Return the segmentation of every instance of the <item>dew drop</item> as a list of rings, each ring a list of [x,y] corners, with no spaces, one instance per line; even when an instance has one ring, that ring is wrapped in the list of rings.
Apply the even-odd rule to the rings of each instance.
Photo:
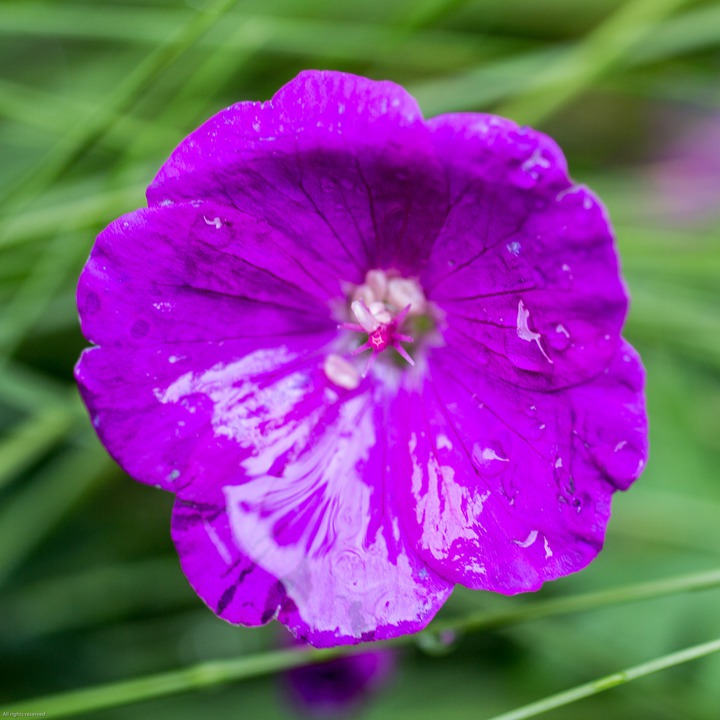
[[[500,445],[492,445],[484,446],[479,443],[475,443],[473,447],[472,458],[473,462],[477,468],[482,474],[490,477],[495,476],[507,469],[509,461]]]
[[[517,241],[512,241],[506,245],[506,248],[510,254],[517,257],[520,253],[521,249],[521,244]]]
[[[514,185],[519,188],[528,190],[533,188],[538,182],[540,177],[538,173],[533,169],[523,167],[511,175],[511,179]]]
[[[548,342],[553,349],[559,352],[566,350],[569,346],[571,341],[570,333],[564,325],[560,323],[554,323],[549,331],[545,333]]]
[[[458,636],[456,632],[451,630],[437,631],[426,630],[417,635],[416,641],[418,648],[429,655],[438,656],[446,655],[453,650],[458,640]]]
[[[538,421],[532,421],[526,425],[524,429],[524,433],[528,439],[533,440],[537,440],[542,437],[547,427],[545,423]]]
[[[513,542],[517,545],[523,548],[527,548],[531,546],[537,540],[538,534],[538,530],[532,530],[524,540],[514,539]]]
[[[620,440],[607,452],[603,453],[605,461],[605,466],[608,473],[613,479],[621,483],[627,483],[638,477],[644,468],[645,463],[644,454],[634,445],[626,440]]]
[[[567,263],[563,263],[560,268],[557,277],[557,284],[561,289],[568,290],[572,288],[573,284],[573,276],[571,267]]]
[[[562,458],[558,457],[555,461],[554,466],[554,477],[556,484],[563,495],[564,496],[571,496],[575,494],[576,490],[574,479],[569,471],[569,469],[564,466]]]

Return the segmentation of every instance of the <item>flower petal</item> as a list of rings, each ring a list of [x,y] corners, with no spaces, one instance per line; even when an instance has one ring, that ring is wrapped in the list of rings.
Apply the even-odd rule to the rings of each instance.
[[[78,301],[84,335],[97,344],[131,346],[245,339],[271,346],[280,335],[323,332],[336,327],[315,279],[296,264],[283,247],[283,238],[276,230],[233,209],[207,202],[138,210],[115,221],[99,235],[79,282]]]
[[[230,433],[229,424],[244,421],[244,402],[279,372],[300,362],[321,364],[323,347],[329,337],[321,335],[275,337],[276,347],[258,351],[252,342],[243,340],[155,345],[148,347],[98,347],[85,350],[76,368],[76,376],[82,395],[100,439],[113,457],[136,480],[172,491],[188,482],[186,470],[191,456],[200,445],[214,442],[216,433]],[[193,385],[195,372],[205,372],[203,386]],[[221,405],[225,416],[215,408],[211,394]]]
[[[276,614],[299,638],[319,646],[391,637],[422,629],[449,595],[451,585],[426,568],[400,533],[398,500],[386,464],[388,451],[385,427],[386,388],[368,381],[355,392],[330,386],[320,370],[307,366],[280,375],[260,391],[248,395],[243,388],[236,389],[245,399],[242,416],[232,417],[241,407],[223,409],[224,398],[207,375],[197,375],[186,389],[206,393],[215,409],[215,439],[197,448],[186,470],[187,484],[179,486],[176,512],[183,520],[174,525],[174,535],[186,573],[199,595],[220,615],[232,622],[247,622],[247,609],[262,619]],[[268,604],[269,575],[280,583],[273,589],[275,604]],[[169,393],[174,402],[182,402],[182,391]],[[202,562],[208,552],[213,560]],[[196,514],[188,523],[188,512]]]
[[[326,347],[335,336],[336,322],[331,319],[330,307],[311,294],[311,280],[286,257],[276,231],[229,208],[207,202],[141,210],[119,219],[100,234],[77,288],[84,334],[102,347],[84,352],[75,373],[99,436],[114,457],[136,479],[172,490],[192,448],[209,429],[212,413],[205,396],[199,393],[171,406],[161,401],[168,387],[195,370],[230,365],[238,372],[232,381],[242,381],[244,372],[270,372],[284,364],[315,357],[320,364]],[[264,355],[257,355],[258,347],[270,348]]]
[[[414,272],[431,247],[447,212],[446,182],[416,101],[398,85],[335,72],[305,72],[279,90],[271,101],[264,103],[239,103],[217,114],[182,142],[167,161],[148,190],[149,203],[157,204],[202,198],[224,198],[223,202],[264,219],[292,240],[293,252],[312,273],[328,283],[333,277],[359,284],[370,267],[387,267]]]
[[[284,611],[292,611],[292,604],[288,599],[282,583],[240,552],[235,544],[222,496],[218,504],[207,498],[202,502],[176,499],[172,520],[172,534],[183,571],[206,604],[219,616],[231,622],[251,626],[264,625]]]
[[[587,189],[571,185],[563,155],[553,141],[540,133],[488,115],[444,115],[429,122],[439,153],[447,162],[452,208],[423,277],[427,295],[445,312],[447,342],[493,374],[521,386],[538,389],[559,389],[587,380],[603,370],[617,351],[628,298],[619,276],[618,262],[606,214],[598,200]]]
[[[402,397],[406,410],[395,418],[406,446],[397,445],[398,480],[404,484],[408,499],[402,504],[404,525],[426,563],[448,579],[471,587],[510,594],[539,588],[541,584],[587,566],[601,548],[614,489],[627,487],[641,472],[647,452],[645,415],[642,395],[643,373],[636,354],[625,344],[606,373],[586,385],[556,393],[542,393],[514,388],[474,369],[446,347],[432,352],[429,375],[421,393],[408,387]]]

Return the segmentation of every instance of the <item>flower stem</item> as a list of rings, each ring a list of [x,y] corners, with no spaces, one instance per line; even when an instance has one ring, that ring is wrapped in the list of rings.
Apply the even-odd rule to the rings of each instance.
[[[40,707],[54,718],[94,711],[259,676],[306,664],[316,663],[367,649],[362,646],[351,648],[343,647],[319,650],[296,648],[260,653],[242,658],[204,663],[175,671],[38,698],[13,704],[12,711],[31,711]],[[708,572],[698,573],[622,587],[617,589],[531,603],[509,611],[474,614],[453,620],[437,621],[421,634],[374,645],[402,645],[449,631],[460,633],[504,626],[540,618],[560,615],[628,602],[655,598],[682,592],[720,587],[720,569]],[[547,710],[656,671],[720,650],[720,639],[679,652],[604,678],[529,706],[533,708],[552,701],[557,705],[547,705]],[[503,715],[501,720],[532,715]]]
[[[602,692],[623,684],[713,653],[720,651],[720,638],[715,640],[690,647],[632,667],[620,672],[614,673],[545,698],[541,700],[491,718],[488,720],[525,720]]]
[[[679,593],[720,587],[720,570],[713,570],[640,583],[607,590],[521,604],[508,610],[474,613],[457,620],[451,619],[435,621],[424,633],[439,633],[447,631],[470,632],[493,629],[513,625],[532,620],[581,612],[603,607],[656,598]]]

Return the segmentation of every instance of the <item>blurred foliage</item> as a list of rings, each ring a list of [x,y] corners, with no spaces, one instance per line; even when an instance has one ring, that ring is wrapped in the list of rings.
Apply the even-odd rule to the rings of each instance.
[[[427,114],[463,110],[506,113],[520,122],[531,121],[555,137],[566,152],[574,177],[599,192],[613,217],[632,303],[626,335],[640,350],[647,365],[652,455],[646,474],[632,491],[616,498],[605,550],[590,568],[522,600],[458,590],[440,615],[447,619],[482,610],[507,610],[529,602],[720,567],[720,173],[704,181],[715,185],[714,200],[688,217],[675,216],[663,176],[677,159],[678,138],[697,136],[700,121],[720,122],[720,3],[659,0],[397,0],[245,0],[203,3],[198,0],[79,0],[52,2],[4,0],[0,5],[0,359],[0,671],[2,700],[10,711],[14,700],[275,648],[278,629],[238,630],[215,618],[190,590],[178,566],[168,532],[171,497],[126,480],[98,445],[73,388],[72,367],[83,346],[74,308],[74,284],[96,233],[114,217],[144,204],[143,190],[172,148],[205,117],[237,100],[266,98],[304,67],[333,68],[401,82],[416,95]],[[397,681],[365,709],[366,720],[487,717],[609,672],[720,636],[719,590],[707,590],[546,619],[462,637],[440,657],[407,645]],[[716,655],[553,712],[553,718],[711,720],[720,705],[720,656]],[[95,713],[102,718],[278,717],[291,713],[273,676]],[[695,193],[704,171],[694,165],[670,193]],[[700,147],[710,158],[720,156],[720,145]]]

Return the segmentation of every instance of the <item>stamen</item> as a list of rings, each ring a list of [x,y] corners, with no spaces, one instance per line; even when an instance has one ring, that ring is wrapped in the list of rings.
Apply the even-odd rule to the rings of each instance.
[[[388,281],[387,274],[381,270],[371,270],[366,273],[365,281],[365,285],[370,288],[377,301],[384,301],[386,297],[388,286]]]
[[[323,370],[328,379],[334,384],[348,390],[354,390],[359,386],[361,379],[360,375],[355,367],[341,356],[334,354],[330,354],[325,359],[323,365]]]
[[[398,308],[407,308],[411,315],[423,315],[427,310],[427,301],[419,285],[416,281],[406,278],[393,278],[388,281],[387,302]]]
[[[351,305],[351,309],[359,323],[366,332],[371,333],[379,327],[380,323],[370,310],[363,299],[354,301]]]

